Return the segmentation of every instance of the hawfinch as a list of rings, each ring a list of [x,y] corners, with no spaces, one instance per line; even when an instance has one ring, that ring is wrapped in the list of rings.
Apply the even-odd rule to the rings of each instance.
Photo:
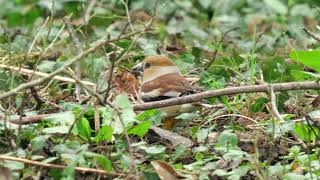
[[[142,62],[133,67],[132,73],[138,75],[142,75],[142,82],[139,93],[141,100],[145,102],[149,102],[169,99],[172,98],[179,97],[195,93],[192,87],[188,81],[182,76],[180,71],[170,59],[164,56],[155,55],[146,57]],[[195,109],[192,104],[185,104],[183,105],[178,105],[160,108],[161,111],[165,112],[167,117],[176,116],[178,113],[189,112]]]

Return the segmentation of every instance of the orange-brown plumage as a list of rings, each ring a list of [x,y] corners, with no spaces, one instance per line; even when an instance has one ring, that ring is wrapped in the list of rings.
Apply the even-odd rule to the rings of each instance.
[[[143,61],[135,66],[132,71],[136,73],[138,72],[142,72],[142,82],[139,94],[142,100],[146,102],[155,101],[179,97],[193,93],[193,89],[189,82],[182,76],[180,71],[175,65],[168,57],[158,55],[146,57]],[[189,111],[192,106],[191,104],[186,104],[184,105],[179,105],[162,108],[160,110],[166,112],[168,116],[172,116],[182,112]]]

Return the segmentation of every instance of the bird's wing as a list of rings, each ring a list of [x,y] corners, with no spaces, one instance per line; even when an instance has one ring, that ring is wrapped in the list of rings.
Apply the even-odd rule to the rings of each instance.
[[[193,89],[189,82],[178,73],[171,73],[169,74],[163,75],[153,80],[143,84],[141,88],[141,97],[143,101],[155,101],[167,99],[175,97],[179,97],[184,95],[191,94],[193,93]]]

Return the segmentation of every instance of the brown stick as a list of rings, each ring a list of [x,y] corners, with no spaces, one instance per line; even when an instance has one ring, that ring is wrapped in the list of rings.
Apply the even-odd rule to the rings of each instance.
[[[239,94],[244,93],[267,92],[269,91],[269,84],[263,84],[261,85],[251,85],[247,86],[235,87],[221,89],[208,91],[196,94],[183,97],[175,98],[174,98],[167,100],[146,103],[134,105],[134,110],[138,111],[142,111],[148,109],[154,108],[158,108],[175,105],[184,104],[200,101],[202,99],[219,96]],[[318,82],[312,81],[309,81],[305,82],[298,82],[280,83],[276,83],[271,85],[274,87],[274,91],[285,91],[292,90],[315,89],[320,89],[320,83]]]
[[[219,96],[230,95],[245,93],[265,92],[269,92],[270,88],[269,84],[265,84],[261,85],[255,85],[236,87],[227,88],[215,90],[208,91],[196,94],[178,98],[174,98],[167,100],[139,104],[135,104],[132,108],[136,111],[141,111],[149,109],[158,108],[175,105],[191,103],[199,101],[202,99]],[[320,83],[313,81],[309,81],[305,82],[300,82],[278,83],[272,84],[274,91],[284,91],[293,90],[316,89],[320,89]],[[39,115],[35,115],[39,116],[38,121],[40,121],[43,116]],[[16,120],[9,120],[13,123],[17,123]],[[23,117],[22,124],[26,124],[30,122],[25,123],[24,119]],[[33,119],[32,123],[33,122],[38,122]],[[29,118],[31,117],[26,117]]]
[[[72,25],[69,18],[68,17],[64,17],[63,20],[66,25],[69,35],[71,38],[77,50],[77,54],[81,54],[83,51],[83,49],[78,38],[77,37]],[[81,79],[81,74],[80,61],[77,61],[74,66],[75,73],[77,78]],[[81,88],[81,86],[77,84],[75,86],[75,91],[76,99],[79,100],[80,100]]]
[[[285,121],[279,112],[277,107],[276,100],[276,95],[274,91],[274,87],[272,86],[270,86],[270,91],[271,107],[272,111],[275,117],[279,120],[283,122]],[[309,148],[307,146],[299,137],[293,130],[290,130],[289,133],[304,149],[305,149]]]
[[[29,124],[38,122],[42,119],[52,115],[56,115],[54,114],[43,114],[39,115],[36,115],[32,116],[22,117],[21,122],[21,124]],[[19,124],[20,118],[16,118],[18,119],[11,119],[10,122],[14,124]],[[3,118],[1,115],[0,118]]]
[[[320,41],[320,36],[309,30],[305,28],[303,28],[304,31],[314,39],[318,41],[319,43]]]
[[[4,160],[8,160],[13,161],[20,162],[37,166],[45,167],[46,168],[59,169],[63,169],[67,168],[67,166],[54,164],[45,163],[37,161],[27,159],[23,158],[19,158],[5,155],[0,155],[0,159]],[[124,174],[113,172],[107,172],[101,169],[97,169],[80,167],[75,167],[75,170],[80,172],[83,173],[97,173],[104,176],[110,176],[114,177],[121,176],[125,176]]]
[[[86,25],[88,24],[89,19],[91,15],[91,13],[93,9],[96,4],[96,0],[91,0],[88,6],[84,16],[84,20]]]
[[[48,73],[40,72],[41,71],[36,71],[24,68],[21,68],[13,66],[2,64],[0,64],[0,68],[17,71],[19,73],[25,75],[35,75],[43,77],[45,77],[49,75]],[[52,79],[58,80],[60,81],[72,83],[77,83],[73,79],[62,76],[56,75],[57,76],[53,76]],[[96,84],[88,81],[80,81],[83,83],[89,86],[96,86]]]

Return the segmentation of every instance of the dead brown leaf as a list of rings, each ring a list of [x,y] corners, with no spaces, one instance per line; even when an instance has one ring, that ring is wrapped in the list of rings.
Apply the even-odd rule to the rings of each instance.
[[[131,96],[136,97],[139,90],[139,83],[137,78],[132,74],[131,73],[124,70],[119,70],[115,75],[113,81],[112,81],[115,86],[117,91],[121,93],[126,93],[129,95],[133,95]]]
[[[174,180],[183,179],[183,176],[174,169],[171,165],[164,161],[158,160],[156,160],[151,162],[152,165],[156,171],[161,180]]]

